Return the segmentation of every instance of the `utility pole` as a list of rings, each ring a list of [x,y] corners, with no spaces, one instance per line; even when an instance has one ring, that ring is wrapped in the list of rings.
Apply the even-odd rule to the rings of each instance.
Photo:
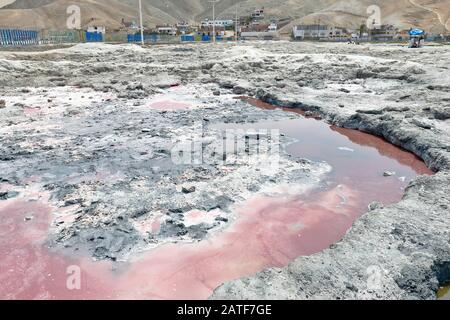
[[[213,43],[216,43],[216,36],[215,27],[216,23],[215,16],[215,6],[216,2],[220,1],[218,0],[210,0],[209,2],[213,4]]]
[[[235,38],[237,44],[238,42],[238,4],[236,7],[235,25]]]
[[[140,24],[141,40],[141,44],[144,45],[144,30],[143,21],[142,4],[142,0],[139,0],[139,8],[140,20]]]

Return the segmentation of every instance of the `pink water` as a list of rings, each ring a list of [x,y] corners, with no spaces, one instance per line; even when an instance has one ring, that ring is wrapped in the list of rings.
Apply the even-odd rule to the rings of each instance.
[[[190,104],[171,100],[162,100],[164,101],[160,101],[154,102],[150,104],[150,108],[160,110],[181,110],[190,108],[191,106]]]
[[[409,153],[393,146],[383,140],[357,131],[335,128],[313,118],[247,125],[223,125],[216,128],[241,128],[264,129],[277,128],[287,135],[297,138],[299,142],[288,147],[288,152],[294,155],[320,161],[327,161],[334,168],[328,179],[328,187],[303,194],[281,198],[256,196],[236,208],[237,220],[226,229],[201,242],[192,244],[167,244],[132,258],[127,264],[114,265],[108,262],[96,263],[81,254],[77,257],[68,257],[47,248],[46,243],[52,209],[43,198],[39,201],[29,201],[22,199],[0,201],[0,272],[0,299],[97,299],[112,298],[135,299],[205,299],[223,282],[250,275],[272,266],[282,267],[300,256],[316,253],[339,241],[357,218],[366,211],[369,203],[378,201],[389,204],[400,200],[408,182],[418,174],[432,174],[420,159]],[[81,268],[81,290],[69,290],[66,285],[68,276],[66,268],[74,264]],[[383,171],[396,171],[396,176],[384,177]],[[197,219],[202,213],[197,213],[190,218]],[[159,227],[152,224],[151,229]]]

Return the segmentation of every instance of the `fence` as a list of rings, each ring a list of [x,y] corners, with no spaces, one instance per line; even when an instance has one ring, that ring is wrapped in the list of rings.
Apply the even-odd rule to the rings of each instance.
[[[102,33],[92,32],[86,32],[86,42],[103,42],[103,35]]]
[[[181,37],[168,35],[160,34],[144,34],[144,43],[148,43],[157,44],[157,43],[164,44],[179,43],[186,40],[183,40],[183,36]],[[127,37],[127,42],[130,43],[141,43],[142,38],[140,33],[135,33],[137,34],[128,34]]]
[[[40,30],[0,29],[0,46],[16,46],[46,44],[64,44],[90,42],[129,43],[141,43],[141,35],[139,32],[135,34],[128,34],[125,32],[109,32],[105,33],[89,32],[81,30]],[[144,42],[148,44],[173,44],[191,42],[212,42],[213,36],[204,34],[175,36],[163,34],[154,34],[144,34]],[[232,38],[224,38],[217,35],[216,42],[235,40]]]
[[[82,31],[70,30],[64,31],[44,30],[40,30],[40,38],[39,42],[42,44],[56,44],[73,43],[82,42],[86,41],[86,34]]]
[[[13,45],[24,45],[39,44],[39,35],[38,31],[32,30],[8,29],[0,29],[0,45],[4,46]]]

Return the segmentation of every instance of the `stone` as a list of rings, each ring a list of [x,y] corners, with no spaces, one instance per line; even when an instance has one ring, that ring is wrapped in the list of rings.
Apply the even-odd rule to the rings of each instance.
[[[450,106],[448,107],[440,108],[436,108],[432,110],[433,116],[434,114],[435,119],[442,120],[446,120],[450,119]]]
[[[189,187],[182,187],[182,191],[184,194],[188,194],[193,193],[196,191],[196,187],[195,186],[191,186]]]
[[[372,202],[368,207],[369,211],[374,211],[378,209],[382,209],[384,207],[382,203],[376,202]]]

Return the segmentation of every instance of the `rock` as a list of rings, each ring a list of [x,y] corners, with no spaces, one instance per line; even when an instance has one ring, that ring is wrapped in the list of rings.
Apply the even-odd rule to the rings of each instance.
[[[207,62],[209,63],[205,63],[201,65],[201,69],[205,70],[209,70],[213,68],[216,64],[217,63],[211,62]]]
[[[374,109],[370,110],[356,110],[356,112],[362,114],[379,115],[383,114],[383,110],[379,109]]]
[[[147,214],[150,211],[146,208],[142,208],[134,212],[131,216],[131,217],[135,219],[143,216]]]
[[[338,90],[344,93],[350,93],[350,90],[343,88],[341,88]]]
[[[233,89],[233,93],[238,95],[242,95],[246,93],[246,89],[242,87],[238,86],[235,86]]]
[[[66,200],[64,204],[64,207],[70,206],[78,204],[81,204],[82,203],[82,199],[77,198],[79,199],[74,199]]]
[[[0,192],[0,200],[5,200],[17,197],[19,194],[19,192],[13,191],[10,191],[6,192]]]
[[[196,191],[196,187],[194,186],[190,186],[192,187],[182,187],[182,191],[184,194],[188,194],[193,193]]]
[[[385,171],[383,174],[384,177],[388,177],[396,175],[396,172],[390,171]]]
[[[144,90],[144,86],[140,83],[132,85],[129,85],[125,88],[130,91],[135,91],[139,90],[143,91]]]
[[[415,118],[410,121],[417,126],[421,128],[426,129],[428,130],[433,128],[433,126],[429,123],[424,120],[419,119]]]
[[[376,202],[372,202],[368,207],[369,211],[373,211],[378,209],[382,209],[384,207],[382,203]]]
[[[176,223],[176,222],[172,220],[167,220],[161,227],[160,231],[160,235],[166,237],[178,237],[187,235],[189,231],[187,229],[183,223]]]
[[[213,95],[218,96],[222,95],[221,94],[221,92],[217,90],[213,92]]]
[[[446,85],[431,85],[427,86],[427,89],[434,91],[439,91],[450,92],[450,86]]]
[[[93,67],[91,71],[94,73],[98,73],[97,74],[101,73],[110,72],[114,70],[112,67],[106,66],[96,66],[94,67]]]
[[[222,88],[227,89],[233,89],[235,87],[234,84],[228,81],[223,81],[225,82],[221,82],[220,85]]]
[[[356,78],[359,79],[365,79],[369,78],[376,77],[376,74],[370,71],[368,71],[365,69],[358,69],[356,73]]]
[[[6,108],[6,101],[4,100],[0,100],[0,109],[5,108]]]
[[[450,107],[445,107],[441,109],[439,108],[438,110],[437,108],[432,110],[433,116],[434,114],[435,119],[442,120],[446,120],[450,119]]]

